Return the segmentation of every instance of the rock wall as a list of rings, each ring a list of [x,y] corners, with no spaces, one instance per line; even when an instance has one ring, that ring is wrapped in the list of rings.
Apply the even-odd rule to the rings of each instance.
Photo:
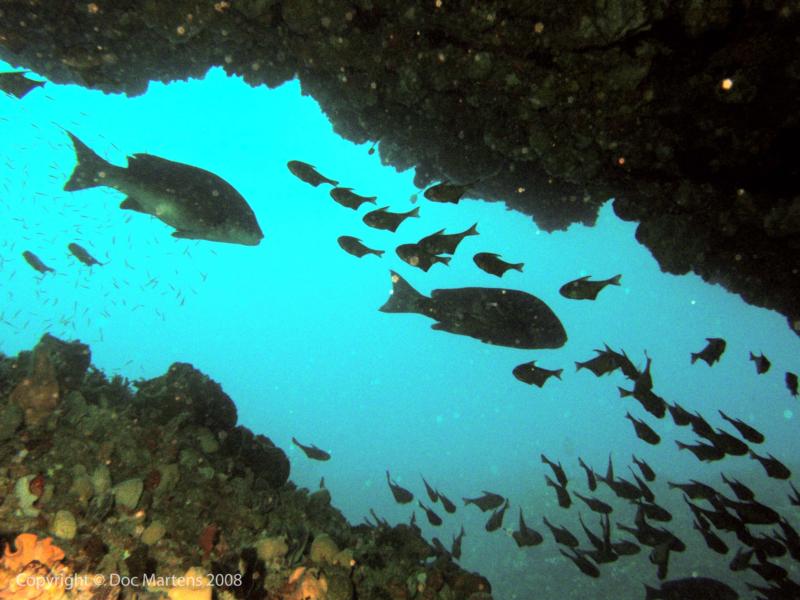
[[[35,70],[58,82],[73,82],[110,92],[143,93],[151,80],[166,81],[198,76],[216,64],[256,85],[276,86],[298,74],[304,90],[318,100],[340,134],[356,142],[379,139],[381,160],[400,169],[415,166],[420,187],[440,178],[475,183],[472,193],[529,214],[546,230],[560,229],[576,222],[593,224],[600,204],[612,196],[618,216],[639,222],[637,238],[651,250],[665,272],[691,272],[740,294],[748,302],[783,312],[795,332],[800,332],[800,172],[794,150],[800,127],[796,100],[800,95],[800,1],[756,0],[580,0],[438,1],[358,0],[124,0],[85,2],[66,0],[3,0],[0,4],[0,58]]]

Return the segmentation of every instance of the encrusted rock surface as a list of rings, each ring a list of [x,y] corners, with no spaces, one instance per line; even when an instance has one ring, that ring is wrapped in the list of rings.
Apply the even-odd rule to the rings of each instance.
[[[494,2],[363,0],[138,0],[83,2],[6,0],[0,4],[0,58],[33,69],[58,82],[73,82],[108,91],[141,94],[151,80],[165,81],[201,75],[216,64],[254,84],[276,86],[298,74],[305,91],[317,98],[341,135],[357,142],[380,139],[381,159],[399,168],[416,167],[419,186],[443,177],[465,183],[483,175],[472,194],[501,201],[532,216],[544,229],[559,229],[575,222],[593,224],[599,205],[613,195],[617,215],[640,223],[636,237],[651,250],[666,272],[694,272],[743,296],[748,302],[783,312],[796,332],[800,329],[800,198],[794,147],[800,128],[796,100],[800,95],[800,1],[599,0],[571,2],[537,0]]]

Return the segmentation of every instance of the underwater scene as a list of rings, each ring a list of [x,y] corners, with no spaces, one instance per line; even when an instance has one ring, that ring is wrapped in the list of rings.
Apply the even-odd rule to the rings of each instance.
[[[800,598],[800,519],[798,413],[800,341],[781,314],[754,306],[698,275],[668,275],[635,236],[636,224],[618,219],[608,199],[593,227],[577,224],[551,233],[501,202],[485,202],[471,190],[483,177],[416,187],[413,169],[397,170],[382,156],[380,140],[358,145],[343,139],[296,79],[270,90],[212,68],[202,79],[150,84],[146,94],[133,97],[49,82],[43,77],[0,62],[0,294],[0,598],[486,599],[627,598],[665,599]]]

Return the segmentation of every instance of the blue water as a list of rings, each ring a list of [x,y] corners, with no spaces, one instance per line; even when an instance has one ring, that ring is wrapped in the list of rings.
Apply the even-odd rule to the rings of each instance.
[[[395,505],[385,482],[385,470],[427,503],[419,474],[460,505],[441,528],[430,527],[419,509],[416,516],[426,536],[438,536],[447,547],[463,523],[466,530],[461,565],[490,577],[497,599],[595,595],[642,596],[641,584],[658,581],[645,553],[602,567],[603,577],[591,582],[562,557],[541,523],[542,514],[578,533],[578,512],[596,529],[596,520],[577,500],[569,511],[558,508],[553,491],[545,487],[540,452],[563,462],[574,489],[587,492],[577,456],[603,472],[610,451],[622,476],[633,451],[658,471],[657,502],[675,509],[676,521],[668,526],[689,544],[691,551],[671,557],[670,576],[687,576],[694,570],[722,578],[741,590],[743,581],[761,582],[756,575],[734,575],[727,570],[728,557],[713,556],[690,526],[680,495],[663,483],[697,477],[717,487],[721,470],[738,476],[797,524],[786,499],[787,483],[766,479],[761,466],[745,457],[702,466],[672,440],[693,441],[691,432],[651,418],[633,400],[620,400],[616,385],[631,387],[620,373],[597,379],[587,371],[575,373],[574,360],[588,360],[605,341],[643,365],[645,349],[653,359],[654,391],[723,427],[717,408],[749,422],[768,436],[762,448],[798,470],[797,402],[784,387],[784,371],[800,369],[800,342],[780,315],[745,305],[739,298],[694,276],[667,276],[634,237],[635,225],[618,220],[607,203],[595,228],[575,226],[564,232],[544,233],[526,216],[506,209],[503,204],[468,200],[456,205],[431,204],[419,195],[420,219],[408,219],[395,234],[365,227],[358,214],[331,201],[327,185],[314,189],[289,174],[285,162],[296,158],[316,165],[321,172],[398,211],[412,209],[413,174],[382,165],[378,154],[339,138],[317,104],[294,81],[274,90],[254,89],[213,69],[204,80],[151,85],[147,94],[133,99],[47,83],[20,101],[0,94],[0,283],[0,352],[10,355],[32,347],[43,333],[90,343],[96,367],[134,379],[160,376],[173,361],[190,362],[220,382],[239,408],[240,423],[268,436],[291,456],[293,482],[314,490],[323,476],[337,506],[354,523],[373,509],[392,523],[408,521],[412,508]],[[70,130],[110,161],[124,166],[126,154],[146,152],[209,169],[234,185],[250,203],[266,236],[257,248],[171,238],[171,229],[152,217],[118,209],[122,194],[105,188],[71,193],[61,191],[74,165],[74,152],[62,128]],[[560,350],[524,351],[488,346],[470,338],[432,331],[425,316],[378,313],[390,290],[389,269],[395,269],[420,291],[461,286],[505,286],[525,290],[545,300],[564,322],[570,341]],[[450,266],[435,265],[426,275],[396,258],[393,248],[442,228],[460,232],[476,221],[481,236],[464,239]],[[512,499],[503,530],[488,535],[482,529],[488,514],[461,505],[461,496],[478,496],[481,490],[496,491]],[[586,274],[602,279],[622,272],[622,287],[605,289],[596,302],[569,301],[557,294],[561,284]],[[525,386],[510,374],[515,365],[535,359],[546,368],[564,368],[563,381],[552,380],[542,389]],[[478,251],[495,251],[511,262],[525,262],[524,273],[509,272],[501,281],[477,269],[470,258]],[[544,545],[519,551],[510,536],[521,506],[528,524],[547,534]],[[722,361],[712,368],[688,360],[713,335],[729,342]],[[636,438],[624,414],[629,410],[652,425],[664,439],[655,449]],[[335,240],[351,234],[387,254],[356,259],[341,250]],[[291,436],[326,449],[334,456],[327,464],[310,461],[290,443]],[[76,241],[107,265],[90,269],[78,263],[66,249]],[[41,277],[22,260],[22,250],[33,251],[57,272]],[[759,377],[747,354],[765,352],[774,366]],[[615,520],[631,524],[634,510],[615,500]],[[611,492],[601,486],[598,496],[611,502]]]

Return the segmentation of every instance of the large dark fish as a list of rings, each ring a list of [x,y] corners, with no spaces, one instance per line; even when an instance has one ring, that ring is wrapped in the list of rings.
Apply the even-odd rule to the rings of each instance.
[[[714,579],[703,577],[694,578],[679,579],[663,582],[658,590],[645,584],[646,595],[644,600],[738,600],[739,594],[725,584]]]
[[[126,194],[127,198],[120,204],[120,208],[152,215],[175,229],[172,237],[251,245],[256,245],[264,238],[253,211],[241,195],[221,177],[200,168],[147,154],[136,154],[128,158],[128,168],[115,166],[101,158],[76,137],[67,132],[75,148],[78,163],[64,188],[68,192],[100,186],[112,187]]]
[[[785,465],[770,454],[766,457],[760,456],[751,450],[749,453],[750,457],[759,461],[769,477],[777,479],[789,479],[791,475],[791,472]]]
[[[513,532],[512,536],[518,547],[536,546],[542,543],[544,539],[542,535],[537,531],[529,527],[525,522],[523,516],[521,507],[519,510],[519,521],[518,530]]]
[[[474,255],[473,260],[478,267],[485,272],[501,278],[509,270],[515,270],[522,272],[524,267],[524,263],[510,263],[501,259],[498,253],[482,252]]]
[[[370,203],[375,204],[377,198],[376,196],[368,197],[361,196],[353,192],[351,188],[334,187],[330,192],[332,199],[341,205],[351,209],[356,210],[364,203]]]
[[[323,183],[329,184],[333,186],[337,186],[339,182],[325,177],[318,172],[314,166],[304,162],[295,160],[287,162],[287,166],[291,173],[301,180],[315,187],[316,187]]]
[[[608,285],[620,286],[621,275],[619,274],[611,278],[599,281],[589,281],[590,276],[585,276],[572,281],[565,284],[560,288],[559,293],[566,298],[578,300],[595,300],[600,292]]]
[[[401,245],[396,248],[396,254],[405,262],[411,266],[418,268],[426,272],[435,264],[440,263],[446,265],[450,262],[451,258],[431,254],[422,248],[417,244],[410,243]]]
[[[464,503],[465,505],[472,504],[476,505],[480,510],[484,512],[495,509],[502,505],[506,501],[505,497],[495,493],[489,492],[484,490],[482,496],[475,498],[463,498]]]
[[[764,374],[770,370],[771,363],[763,353],[757,356],[750,352],[749,359],[755,363],[757,374]]]
[[[405,220],[410,217],[419,217],[419,206],[405,213],[393,213],[388,211],[388,205],[372,211],[364,215],[362,221],[367,225],[374,228],[395,232],[399,226]]]
[[[518,348],[559,348],[567,342],[567,335],[559,319],[543,301],[527,293],[516,290],[496,288],[462,288],[433,290],[430,298],[419,293],[393,270],[391,274],[393,289],[389,299],[379,310],[388,313],[417,313],[436,320],[433,329],[476,338],[485,343]]]
[[[14,72],[6,72],[0,73],[0,90],[6,93],[14,96],[19,99],[22,98],[35,88],[43,86],[45,82],[28,79],[25,75],[28,71],[18,71]]]
[[[787,371],[785,374],[785,383],[787,388],[792,396],[797,397],[798,395],[798,375],[792,372]]]
[[[22,255],[26,262],[34,269],[40,273],[45,274],[49,272],[55,272],[53,269],[41,261],[41,259],[33,253],[29,251],[24,251]]]
[[[541,388],[547,381],[550,377],[554,377],[560,380],[563,369],[550,370],[536,366],[535,361],[530,362],[518,365],[512,371],[514,377],[523,382],[530,385],[535,385]]]
[[[643,421],[636,419],[628,412],[625,417],[630,420],[634,427],[637,437],[638,437],[649,444],[656,445],[660,442],[660,436],[648,425]]]
[[[307,457],[313,460],[326,461],[332,458],[330,454],[314,445],[309,445],[311,446],[301,444],[296,438],[292,437],[292,442],[305,453]]]
[[[104,265],[98,261],[83,247],[76,243],[70,243],[68,246],[69,251],[82,263],[87,266],[100,265]]]
[[[694,364],[699,359],[703,360],[710,366],[719,361],[726,347],[726,341],[721,338],[706,338],[708,343],[704,349],[697,353],[691,353],[691,363]]]
[[[368,254],[373,254],[380,257],[386,252],[382,250],[372,249],[364,245],[359,238],[351,236],[340,236],[337,240],[337,242],[342,249],[352,255],[360,258]]]
[[[445,234],[443,229],[436,232],[421,239],[417,242],[418,246],[429,253],[434,255],[443,254],[454,254],[458,246],[465,237],[478,235],[477,226],[477,222],[463,232],[453,234]]]
[[[397,503],[402,504],[410,503],[414,497],[412,493],[408,490],[393,482],[391,479],[389,471],[387,469],[386,474],[387,482],[394,498]]]

